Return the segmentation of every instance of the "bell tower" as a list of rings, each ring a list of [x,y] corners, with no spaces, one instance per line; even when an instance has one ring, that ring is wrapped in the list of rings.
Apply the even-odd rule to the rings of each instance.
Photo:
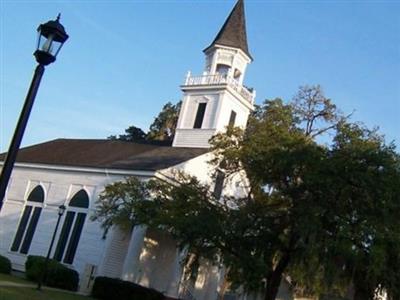
[[[249,114],[253,108],[255,91],[243,85],[244,77],[247,66],[253,61],[248,49],[245,22],[244,4],[243,0],[239,0],[236,4],[219,32],[211,44],[204,50],[206,61],[203,75],[193,76],[189,71],[181,88],[183,92],[183,101],[173,143],[173,147],[209,147],[209,139],[217,133],[225,131],[228,126],[236,126],[245,128]]]

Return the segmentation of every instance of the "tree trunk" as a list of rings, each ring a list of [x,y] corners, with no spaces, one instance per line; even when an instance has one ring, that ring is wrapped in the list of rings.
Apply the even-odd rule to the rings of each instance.
[[[368,282],[363,271],[356,271],[353,279],[354,293],[353,300],[374,300],[375,294],[374,292],[375,290],[371,283]]]
[[[363,288],[356,288],[355,286],[354,297],[353,295],[353,300],[374,300],[374,292],[369,291]]]
[[[220,290],[218,298],[218,300],[223,300],[225,294],[228,289],[230,283],[229,282],[227,277],[228,273],[227,269],[225,272],[223,281],[221,287],[220,285]]]
[[[275,300],[277,296],[282,277],[282,274],[275,274],[275,272],[272,274],[273,275],[268,277],[267,282],[266,292],[264,300]]]
[[[289,263],[290,257],[291,256],[287,253],[283,255],[283,256],[278,263],[276,267],[273,271],[267,278],[267,282],[266,291],[265,295],[264,300],[275,300],[277,296],[284,272]]]

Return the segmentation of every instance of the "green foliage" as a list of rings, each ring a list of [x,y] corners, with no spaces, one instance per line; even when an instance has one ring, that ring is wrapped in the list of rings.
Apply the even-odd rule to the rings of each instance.
[[[78,289],[79,279],[79,273],[63,265],[57,261],[53,259],[48,262],[48,271],[47,275],[46,280],[44,284],[51,287],[55,287],[68,290],[76,291]],[[44,269],[45,263],[45,257],[39,256],[33,256],[29,255],[27,259],[25,264],[26,274],[27,279],[37,282],[40,278]]]
[[[180,110],[182,102],[180,100],[177,104],[173,104],[169,102],[163,106],[162,111],[158,115],[150,126],[149,133],[148,131],[147,138],[149,140],[168,141],[172,141],[175,134],[175,130],[176,128]]]
[[[279,259],[288,252],[290,262],[284,272],[289,275],[294,289],[303,295],[319,295],[325,292],[342,294],[352,282],[356,289],[365,291],[359,299],[371,299],[375,290],[384,288],[394,295],[398,295],[400,289],[395,285],[399,280],[400,236],[399,232],[400,178],[399,157],[393,144],[387,145],[375,129],[371,131],[360,124],[348,122],[330,101],[322,96],[320,87],[302,87],[293,104],[286,105],[279,99],[265,102],[250,119],[247,131],[215,136],[212,142],[217,156],[213,163],[224,161],[228,173],[234,173],[244,168],[249,178],[253,201],[262,201],[267,198],[277,197],[276,207],[270,210],[283,213],[272,218],[282,226],[274,232],[279,239],[273,241],[271,249]],[[315,138],[329,130],[335,131],[331,147],[322,146],[316,143]],[[273,273],[278,265],[275,257],[271,264]]]
[[[91,219],[100,221],[106,232],[112,225],[117,225],[124,229],[128,230],[135,224],[134,213],[135,204],[150,199],[150,193],[146,182],[141,181],[135,177],[130,177],[123,181],[114,183],[105,187],[105,189],[101,194],[99,198],[95,213],[92,215]]]
[[[180,247],[188,249],[188,259],[195,268],[199,256],[227,266],[229,280],[234,286],[241,286],[250,291],[265,290],[265,300],[275,299],[281,280],[286,277],[290,279],[293,289],[300,294],[319,296],[323,294],[342,296],[351,284],[355,287],[356,299],[370,300],[376,289],[385,289],[393,299],[398,299],[400,277],[400,160],[393,144],[387,145],[376,130],[370,130],[359,124],[350,122],[323,93],[319,86],[302,87],[291,103],[286,104],[280,99],[265,101],[251,116],[246,131],[229,127],[226,133],[217,134],[211,141],[214,159],[210,162],[229,175],[245,171],[249,193],[244,197],[215,199],[208,186],[187,175],[177,173],[174,179],[143,182],[133,178],[108,186],[100,197],[96,216],[105,226],[142,223],[169,232],[177,241]],[[330,146],[318,144],[318,137],[328,132],[333,135]]]
[[[331,99],[325,97],[324,93],[320,85],[314,85],[312,86],[306,85],[300,87],[291,104],[294,114],[298,119],[302,126],[306,135],[313,138],[335,128],[338,123],[347,119],[350,115],[346,117],[337,109],[336,105],[332,103]]]
[[[98,299],[107,300],[111,299],[126,300],[134,300],[138,299],[143,300],[161,300],[165,299],[163,295],[155,290],[143,287],[134,283],[113,278],[103,277],[96,277],[93,287],[92,292],[92,296]]]
[[[119,135],[118,137],[114,135],[109,136],[108,139],[113,140],[117,140],[133,142],[140,142],[145,140],[146,138],[146,134],[143,130],[139,128],[134,126],[131,126],[126,129],[125,130],[125,134]]]
[[[339,125],[330,156],[331,163],[328,170],[335,175],[335,179],[330,182],[329,206],[334,208],[334,214],[329,217],[335,220],[330,225],[333,242],[328,245],[329,249],[340,253],[343,260],[342,264],[347,270],[347,274],[351,273],[356,292],[361,292],[355,299],[373,299],[375,290],[385,288],[389,294],[399,297],[400,291],[398,283],[400,278],[400,159],[393,144],[386,145],[382,136],[378,134],[376,129],[370,130],[359,124],[351,124],[343,123]]]
[[[9,274],[11,273],[11,264],[10,260],[6,257],[0,255],[0,273]]]
[[[135,126],[131,126],[125,129],[125,134],[119,135],[118,136],[114,135],[109,136],[108,139],[113,140],[117,140],[133,142],[157,141],[166,142],[170,142],[173,140],[181,106],[181,101],[174,105],[170,102],[168,102],[163,106],[162,110],[154,120],[147,134],[142,129]]]

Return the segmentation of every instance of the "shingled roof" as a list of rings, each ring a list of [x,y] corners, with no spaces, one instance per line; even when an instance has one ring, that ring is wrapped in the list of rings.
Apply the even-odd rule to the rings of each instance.
[[[244,8],[244,0],[239,0],[236,4],[217,35],[213,42],[203,51],[206,51],[210,48],[218,44],[219,45],[232,47],[241,49],[243,51],[251,58],[248,48],[246,29],[245,13]]]
[[[57,139],[54,140],[20,149],[17,158],[17,162],[69,166],[102,168],[132,170],[154,171],[170,167],[206,153],[210,149],[200,148],[191,148],[164,146],[159,145],[107,140],[83,139]],[[0,155],[1,162],[5,157],[4,153]]]

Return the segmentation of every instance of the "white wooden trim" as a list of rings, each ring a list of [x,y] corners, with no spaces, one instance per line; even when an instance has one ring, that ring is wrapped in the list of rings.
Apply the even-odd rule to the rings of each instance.
[[[65,171],[89,173],[97,173],[109,175],[133,175],[137,176],[150,177],[154,176],[156,171],[133,170],[117,169],[86,167],[71,166],[57,165],[44,164],[36,163],[16,163],[15,165],[16,167],[25,168],[39,169],[44,170],[54,170]],[[3,162],[0,162],[0,165],[3,165]]]

